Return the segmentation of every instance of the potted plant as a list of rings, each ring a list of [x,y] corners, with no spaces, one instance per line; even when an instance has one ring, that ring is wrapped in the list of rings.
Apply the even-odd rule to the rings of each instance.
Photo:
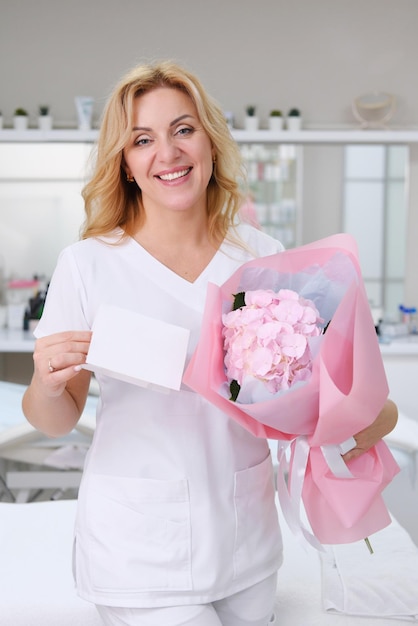
[[[279,131],[283,129],[283,118],[282,111],[278,109],[274,109],[270,111],[269,117],[268,119],[269,129],[273,131]]]
[[[245,110],[246,111],[245,122],[245,130],[250,131],[254,131],[258,130],[259,120],[256,114],[256,105],[248,105]]]
[[[45,105],[41,105],[39,108],[38,122],[38,126],[40,130],[47,131],[51,130],[52,126],[52,117],[49,112],[49,106]]]
[[[291,108],[287,115],[286,125],[288,130],[293,131],[297,131],[301,129],[301,124],[302,120],[300,110],[297,108]]]
[[[27,129],[28,125],[28,112],[23,108],[16,108],[14,112],[13,121],[13,125],[16,130],[23,130]]]

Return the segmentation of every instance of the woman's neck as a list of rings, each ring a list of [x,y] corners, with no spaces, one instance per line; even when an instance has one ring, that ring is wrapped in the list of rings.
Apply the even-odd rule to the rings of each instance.
[[[134,234],[133,238],[150,254],[160,262],[177,274],[190,282],[194,282],[210,262],[222,242],[211,242],[209,235],[206,216],[202,219],[180,219],[185,216],[175,215],[174,219],[170,219],[163,222],[158,219],[146,219]]]

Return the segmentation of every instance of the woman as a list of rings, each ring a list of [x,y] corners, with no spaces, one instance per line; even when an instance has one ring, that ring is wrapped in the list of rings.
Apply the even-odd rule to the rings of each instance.
[[[56,437],[72,430],[81,414],[89,387],[90,373],[82,369],[89,347],[92,324],[100,304],[113,304],[190,329],[189,358],[197,344],[208,281],[221,284],[243,263],[253,257],[273,254],[283,249],[281,244],[253,227],[233,224],[242,201],[238,186],[242,175],[240,154],[219,108],[206,94],[197,78],[170,61],[133,69],[116,87],[105,108],[93,177],[83,192],[87,217],[82,240],[63,251],[52,279],[43,316],[37,328],[33,379],[22,401],[27,419],[46,434]],[[101,393],[95,435],[86,462],[80,493],[75,533],[75,574],[79,595],[95,603],[105,624],[228,626],[263,626],[272,623],[277,570],[283,557],[275,504],[271,462],[267,442],[250,434],[202,398],[185,388],[165,394],[98,375]],[[369,447],[395,425],[397,409],[389,402],[369,432],[361,433],[354,455]]]

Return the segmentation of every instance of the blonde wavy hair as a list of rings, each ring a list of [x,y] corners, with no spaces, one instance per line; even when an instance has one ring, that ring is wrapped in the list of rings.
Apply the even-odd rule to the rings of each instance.
[[[123,151],[131,137],[135,98],[161,86],[178,89],[186,93],[194,103],[201,123],[211,141],[216,153],[216,161],[207,192],[208,229],[211,240],[218,243],[228,236],[228,229],[235,224],[235,219],[242,204],[242,184],[245,179],[244,168],[240,151],[231,134],[220,106],[206,92],[196,76],[172,61],[162,61],[157,63],[139,65],[127,73],[113,90],[104,109],[98,141],[96,146],[94,167],[91,179],[85,186],[82,192],[85,204],[86,219],[81,232],[81,238],[104,236],[117,228],[122,229],[122,237],[133,234],[140,223],[143,212],[141,192],[137,185],[128,182],[124,168]]]

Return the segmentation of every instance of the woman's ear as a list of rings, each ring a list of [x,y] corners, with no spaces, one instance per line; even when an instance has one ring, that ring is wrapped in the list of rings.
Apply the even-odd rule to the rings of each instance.
[[[125,171],[126,177],[127,182],[132,182],[134,181],[134,177],[133,177],[130,169],[124,161],[123,160],[121,166],[124,171]]]

